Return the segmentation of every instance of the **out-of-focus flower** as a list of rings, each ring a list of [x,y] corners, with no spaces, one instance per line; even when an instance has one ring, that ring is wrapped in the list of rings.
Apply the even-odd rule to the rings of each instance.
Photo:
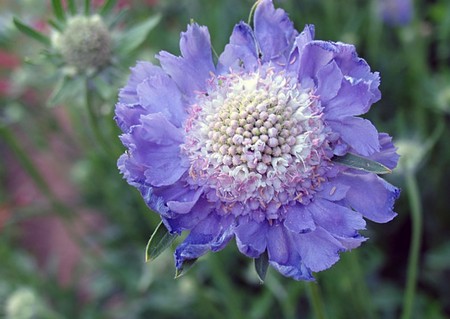
[[[392,25],[405,25],[411,22],[413,15],[413,5],[411,0],[378,0],[378,12],[380,16],[387,24]]]
[[[111,56],[111,48],[112,42],[110,33],[101,17],[97,14],[92,16],[75,16],[68,19],[66,27],[62,33],[57,33],[53,39],[54,45],[61,53],[68,66],[72,66],[79,70],[85,70],[95,68],[100,68],[110,62]]]
[[[255,259],[267,253],[270,264],[282,274],[298,280],[313,280],[312,273],[327,269],[339,259],[339,253],[359,246],[366,239],[357,232],[365,227],[364,217],[381,224],[394,218],[393,205],[399,194],[399,190],[374,174],[337,164],[334,159],[349,153],[384,164],[391,169],[396,166],[398,156],[389,136],[378,132],[370,122],[357,116],[366,113],[372,104],[380,99],[379,74],[371,72],[366,61],[358,57],[353,45],[314,40],[314,26],[308,25],[298,34],[284,10],[274,8],[271,0],[262,0],[257,6],[254,16],[254,28],[243,22],[236,25],[227,46],[214,66],[208,29],[193,23],[181,34],[180,47],[182,56],[178,57],[163,51],[157,56],[162,67],[140,61],[133,69],[128,83],[120,92],[116,112],[116,120],[123,132],[121,139],[127,150],[118,161],[119,168],[128,182],[139,189],[149,207],[157,211],[171,234],[179,234],[187,229],[190,233],[175,251],[176,269],[208,252],[221,250],[234,237],[240,252]]]

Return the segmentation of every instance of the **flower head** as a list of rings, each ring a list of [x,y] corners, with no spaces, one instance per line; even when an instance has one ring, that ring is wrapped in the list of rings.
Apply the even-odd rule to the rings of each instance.
[[[400,191],[372,173],[357,170],[335,163],[332,158],[350,153],[379,162],[392,169],[396,166],[398,157],[388,135],[377,131],[370,122],[357,116],[366,113],[372,104],[380,99],[378,73],[371,72],[367,62],[358,57],[352,45],[314,40],[314,26],[308,25],[298,34],[284,10],[274,8],[271,0],[262,0],[255,10],[253,29],[243,21],[236,26],[216,66],[213,62],[209,34],[206,27],[191,23],[180,38],[181,58],[163,51],[157,56],[162,67],[140,61],[133,70],[128,83],[120,92],[116,112],[116,120],[123,132],[121,139],[128,150],[119,160],[118,166],[129,183],[140,190],[147,204],[161,215],[164,224],[171,233],[178,234],[186,230],[190,233],[175,251],[176,267],[181,268],[185,262],[199,257],[207,252],[220,250],[234,237],[240,252],[254,259],[267,252],[270,264],[284,275],[299,280],[313,280],[312,273],[329,268],[339,259],[339,252],[357,247],[366,239],[357,232],[365,227],[364,217],[377,222],[386,222],[394,218],[393,205]]]

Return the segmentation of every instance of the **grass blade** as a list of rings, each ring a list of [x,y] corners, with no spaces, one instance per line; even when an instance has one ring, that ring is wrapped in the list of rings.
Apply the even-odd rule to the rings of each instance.
[[[19,19],[15,17],[14,16],[13,21],[14,25],[16,26],[18,30],[30,37],[38,41],[47,46],[51,46],[51,42],[50,40],[47,36],[36,30],[30,27],[25,24]]]

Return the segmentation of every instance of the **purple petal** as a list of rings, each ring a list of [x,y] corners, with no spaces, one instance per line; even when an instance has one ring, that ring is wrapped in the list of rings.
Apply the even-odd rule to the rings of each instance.
[[[206,218],[212,213],[214,209],[213,205],[203,198],[201,196],[196,203],[192,208],[190,214],[175,214],[169,210],[168,206],[164,206],[166,210],[166,213],[162,214],[162,220],[169,232],[174,233],[181,234],[181,232],[185,230],[189,230],[193,228]]]
[[[352,237],[357,235],[357,230],[364,229],[366,224],[360,213],[354,211],[348,208],[326,200],[317,198],[306,207],[310,212],[312,217],[317,225],[323,228],[328,232],[334,235],[348,237]]]
[[[233,216],[228,215],[226,216],[219,216],[216,214],[211,214],[195,226],[186,238],[177,248],[174,254],[177,268],[181,268],[184,262],[184,261],[198,258],[209,251],[218,251],[224,248],[227,243],[233,236],[233,226],[232,228]]]
[[[394,201],[400,196],[400,190],[385,181],[374,174],[347,171],[335,178],[341,183],[350,186],[350,188],[345,199],[349,206],[359,212],[367,218],[378,223],[384,223],[393,219],[397,215],[393,210]]]
[[[324,184],[323,183],[322,189],[320,192],[316,193],[315,197],[318,198],[322,198],[331,201],[338,201],[343,199],[346,195],[348,190],[349,190],[349,186],[341,184],[336,179],[332,179]]]
[[[343,80],[343,75],[340,69],[334,61],[332,61],[320,69],[317,74],[318,83],[317,86],[317,95],[319,95],[322,103],[326,102],[335,97],[338,93],[340,91]],[[349,98],[346,102],[352,102]],[[326,109],[326,115],[328,115],[328,109]]]
[[[178,86],[181,92],[190,97],[194,96],[197,91],[204,91],[207,79],[210,78],[210,74],[215,72],[215,68],[213,63],[211,50],[210,37],[207,28],[196,24],[190,24],[186,32],[181,34],[180,46],[182,57],[177,57],[167,52],[163,51],[157,56],[163,68],[171,77]]]
[[[351,147],[359,154],[364,156],[368,156],[380,150],[380,146],[378,138],[378,133],[376,129],[369,120],[356,117],[347,117],[340,120],[329,120],[327,121],[330,127],[336,132],[340,134],[341,139]]]
[[[321,227],[317,227],[313,232],[302,234],[294,234],[295,243],[298,250],[306,267],[315,272],[321,271],[327,269],[339,260],[339,252],[345,250],[344,246],[334,237]]]
[[[286,218],[284,222],[284,225],[289,231],[297,233],[304,233],[312,231],[316,228],[314,221],[309,211],[305,206],[300,204],[287,207]]]
[[[175,126],[180,127],[184,121],[186,113],[181,94],[173,80],[166,75],[159,75],[148,78],[137,86],[137,93],[139,98],[139,102],[147,111],[147,113],[163,113]]]
[[[178,214],[185,214],[189,213],[198,200],[200,196],[203,192],[204,191],[200,188],[195,192],[189,192],[190,197],[184,196],[186,197],[176,198],[178,200],[172,200],[167,202],[167,206],[168,206],[170,210]]]
[[[167,120],[165,116],[159,113],[141,116],[141,125],[132,127],[129,134],[122,135],[121,139],[124,145],[128,147],[128,155],[122,161],[122,165],[125,160],[125,166],[130,165],[135,171],[138,167],[141,172],[140,177],[144,174],[146,182],[154,186],[160,186],[169,185],[177,181],[187,169],[187,164],[185,160],[179,156],[179,145],[183,140],[183,136],[182,132]]]
[[[285,276],[290,277],[296,280],[307,280],[309,281],[314,280],[310,271],[304,264],[302,260],[302,257],[298,252],[293,241],[291,235],[300,236],[286,230],[284,226],[280,224],[276,224],[268,227],[267,242],[267,247],[270,265]]]
[[[397,165],[400,156],[397,153],[397,149],[392,142],[392,138],[388,134],[384,133],[379,133],[379,140],[381,147],[380,151],[373,154],[369,157],[370,159],[380,163],[393,170]]]
[[[266,221],[260,222],[255,221],[246,216],[239,219],[238,224],[235,229],[236,241],[238,248],[242,253],[252,258],[256,258],[262,254],[266,249],[267,242],[266,241],[266,237],[268,229],[268,225]]]
[[[219,74],[228,73],[230,69],[236,71],[243,69],[249,72],[254,71],[258,65],[258,61],[256,43],[253,32],[250,26],[243,22],[241,22],[234,27],[233,32],[230,38],[230,42],[225,47],[224,52],[220,55],[217,68]]]
[[[262,55],[262,61],[265,62],[281,57],[289,53],[292,47],[294,40],[298,33],[294,28],[293,24],[284,10],[280,9],[275,9],[271,0],[264,0],[256,7],[254,18],[254,25],[255,35],[259,45]]]
[[[325,119],[341,119],[349,116],[365,114],[369,109],[372,103],[371,100],[373,95],[368,84],[364,82],[360,82],[353,84],[347,80],[343,80],[340,90],[334,98],[324,104],[325,110]]]
[[[310,78],[315,79],[318,71],[331,62],[337,53],[337,49],[331,42],[319,41],[315,40],[306,44],[303,49],[303,53],[300,60],[299,78],[301,82],[305,78]]]
[[[115,110],[115,116],[114,118],[117,124],[124,133],[128,133],[131,127],[140,123],[140,116],[147,113],[145,109],[141,105],[137,104],[127,104],[117,103]]]
[[[120,90],[119,95],[119,103],[124,104],[138,104],[139,100],[136,89],[138,85],[147,79],[158,75],[162,76],[166,73],[158,66],[156,66],[149,62],[138,61],[136,66],[131,69],[131,73],[130,77],[126,86]]]
[[[315,29],[314,25],[305,25],[304,29],[296,38],[294,42],[294,46],[290,54],[289,58],[289,62],[287,66],[287,70],[294,73],[298,73],[300,67],[301,57],[302,57],[305,45],[313,40],[315,33]]]

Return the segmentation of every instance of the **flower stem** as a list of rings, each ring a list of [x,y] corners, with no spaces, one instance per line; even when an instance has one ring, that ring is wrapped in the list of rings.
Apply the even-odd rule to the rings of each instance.
[[[251,23],[254,12],[259,4],[260,4],[261,0],[257,0],[252,7],[249,14],[248,21],[248,25],[251,25]]]
[[[314,313],[314,317],[317,319],[326,319],[325,313],[324,310],[324,305],[323,301],[321,297],[319,286],[317,282],[309,282],[311,283],[307,283],[308,287],[308,294],[312,308]]]
[[[406,289],[403,302],[403,310],[401,318],[403,319],[407,319],[411,318],[412,310],[414,302],[416,287],[420,248],[422,236],[422,210],[420,200],[420,195],[416,179],[413,172],[406,173],[406,186],[409,199],[409,203],[411,211],[412,225],[411,244],[409,254]]]

